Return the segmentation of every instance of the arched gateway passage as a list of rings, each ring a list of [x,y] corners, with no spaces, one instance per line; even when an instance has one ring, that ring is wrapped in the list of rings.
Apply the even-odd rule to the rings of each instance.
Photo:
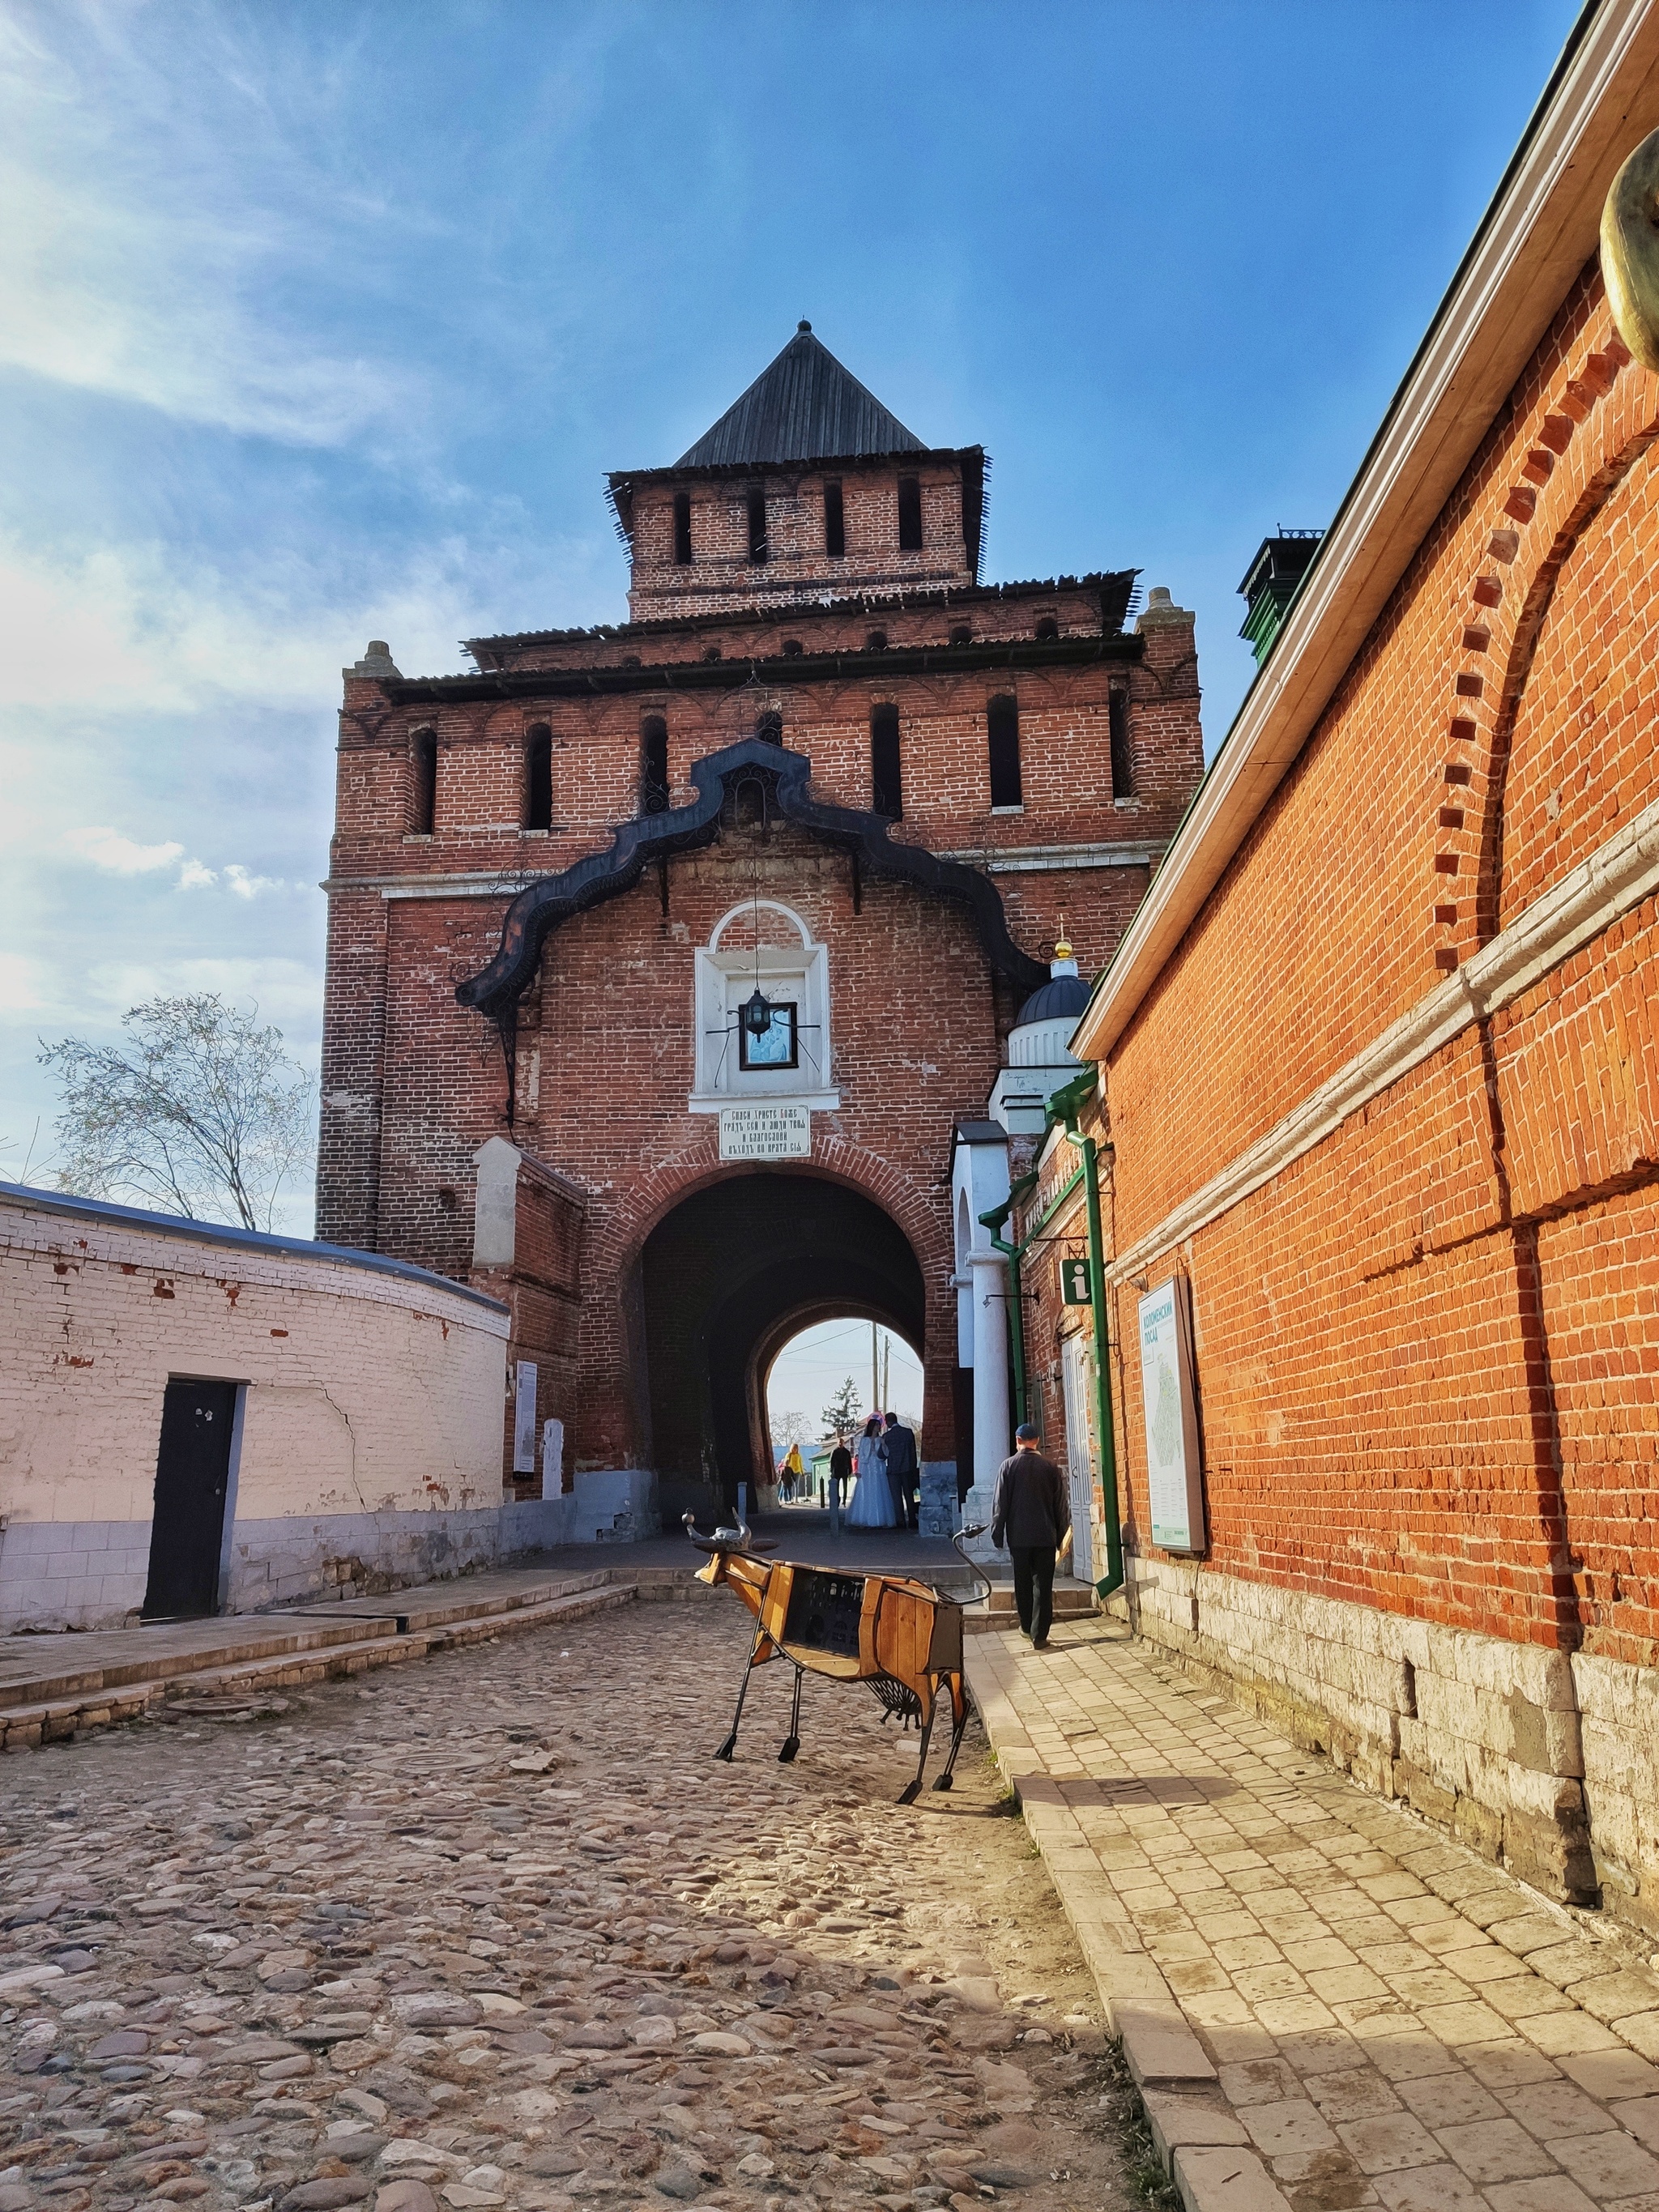
[[[688,1197],[658,1224],[643,1248],[641,1271],[654,1464],[665,1520],[734,1504],[738,1482],[754,1484],[768,1461],[763,1383],[771,1361],[789,1337],[812,1321],[840,1314],[878,1321],[924,1350],[925,1297],[921,1271],[909,1243],[891,1217],[863,1194],[810,1172],[767,1169],[740,1171]]]

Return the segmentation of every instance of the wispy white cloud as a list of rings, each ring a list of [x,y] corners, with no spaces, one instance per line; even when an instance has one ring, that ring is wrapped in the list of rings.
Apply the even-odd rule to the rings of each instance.
[[[79,827],[64,831],[64,844],[72,855],[111,876],[154,876],[166,867],[177,867],[175,884],[179,891],[210,891],[219,886],[241,898],[260,898],[267,891],[289,891],[283,876],[263,876],[238,860],[227,860],[223,867],[210,867],[175,842],[146,846],[107,827]]]
[[[161,41],[145,35],[147,11],[69,3],[50,11],[14,12],[0,37],[0,199],[9,215],[0,231],[0,362],[68,388],[109,395],[187,422],[305,447],[338,447],[374,424],[409,423],[421,415],[420,383],[404,362],[326,345],[260,295],[306,267],[323,275],[343,234],[386,216],[329,192],[324,166],[259,94],[229,19],[202,13],[191,36]]]
[[[38,1012],[45,1003],[37,963],[27,954],[13,951],[0,951],[0,1015],[27,1015]]]
[[[107,826],[89,826],[67,830],[64,842],[69,848],[95,867],[124,876],[153,872],[169,866],[181,858],[185,847],[174,842],[144,846]],[[193,869],[195,862],[185,863]]]
[[[239,863],[230,863],[222,870],[226,884],[237,896],[251,901],[267,892],[283,890],[287,887],[281,878],[256,874]]]
[[[107,826],[74,827],[64,832],[64,843],[73,854],[102,871],[119,876],[151,874],[177,865],[176,886],[182,890],[206,890],[220,885],[246,901],[289,888],[283,878],[260,873],[240,862],[229,862],[216,869],[186,854],[184,846],[173,841],[146,846]]]
[[[341,667],[357,659],[370,635],[389,639],[400,665],[410,672],[437,673],[465,665],[457,638],[499,628],[504,595],[524,596],[527,574],[542,577],[545,603],[556,605],[577,578],[585,585],[589,549],[580,540],[526,548],[515,534],[484,543],[458,532],[410,554],[364,552],[353,588],[344,588],[329,562],[271,555],[246,574],[156,544],[103,543],[77,550],[48,547],[0,529],[0,708],[101,712],[118,708],[125,717],[198,711],[240,699],[275,709],[337,705]]]
[[[301,1060],[314,1063],[319,1012],[318,972],[312,963],[284,955],[186,955],[177,957],[96,961],[87,969],[77,1011],[82,1024],[111,1025],[131,1007],[156,996],[215,992],[240,1006],[257,1007],[261,1019],[281,1027],[290,1047]]]

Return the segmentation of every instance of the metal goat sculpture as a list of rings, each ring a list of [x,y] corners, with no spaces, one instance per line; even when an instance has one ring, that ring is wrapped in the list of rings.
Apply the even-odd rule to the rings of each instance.
[[[757,1557],[774,1547],[753,1540],[746,1526],[716,1528],[712,1538],[700,1536],[689,1513],[683,1521],[691,1541],[711,1557],[697,1578],[714,1587],[725,1583],[734,1589],[757,1620],[730,1731],[714,1755],[728,1762],[733,1755],[747,1688],[755,1668],[780,1656],[794,1665],[795,1680],[789,1733],[778,1755],[787,1764],[798,1754],[802,1680],[806,1670],[842,1681],[866,1681],[889,1715],[921,1724],[920,1753],[915,1777],[900,1794],[899,1803],[913,1802],[921,1788],[938,1702],[948,1693],[953,1725],[948,1757],[933,1787],[948,1791],[970,1710],[963,1670],[962,1606],[924,1582],[903,1576],[851,1573]],[[981,1531],[963,1529],[957,1546]],[[973,1562],[961,1553],[971,1571],[983,1581]]]

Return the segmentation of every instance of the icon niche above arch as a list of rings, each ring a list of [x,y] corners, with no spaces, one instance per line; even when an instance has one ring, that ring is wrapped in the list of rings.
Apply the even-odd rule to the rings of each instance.
[[[537,978],[545,939],[563,922],[635,887],[648,863],[716,843],[727,793],[757,771],[770,781],[778,818],[854,855],[864,876],[909,884],[925,895],[965,907],[971,915],[989,968],[1023,1000],[1048,980],[1048,967],[1023,951],[1010,935],[1001,896],[991,878],[978,868],[890,838],[889,821],[874,812],[823,804],[811,793],[811,762],[807,756],[751,736],[693,763],[690,778],[696,796],[690,804],[641,814],[612,830],[610,848],[534,882],[511,901],[504,918],[500,949],[488,965],[455,987],[457,1001],[483,1014],[498,1030],[507,1065],[509,1126],[511,1122],[517,1003]]]
[[[830,999],[827,948],[793,908],[772,898],[750,898],[732,906],[716,925],[695,959],[696,1030],[695,1075],[689,1109],[706,1113],[750,1098],[804,1105],[819,1110],[835,1110],[842,1101],[831,1080]],[[744,1052],[739,1010],[757,988],[777,1012],[773,1026],[778,1047],[765,1055]]]

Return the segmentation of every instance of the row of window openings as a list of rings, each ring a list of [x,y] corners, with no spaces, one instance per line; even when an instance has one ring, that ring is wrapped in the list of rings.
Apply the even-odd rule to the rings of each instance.
[[[898,478],[897,523],[899,550],[921,550],[924,544],[920,479],[910,475]],[[830,558],[846,556],[845,515],[842,485],[833,480],[823,484],[823,550]],[[770,557],[766,496],[763,489],[755,488],[746,495],[748,556],[751,565],[764,565]],[[694,561],[690,494],[679,491],[673,498],[674,564],[690,565]]]
[[[988,763],[992,808],[1018,807],[1024,804],[1018,702],[1011,695],[1000,695],[988,705]],[[884,702],[872,708],[870,722],[871,810],[894,821],[902,816],[900,714],[896,705]],[[544,832],[552,827],[551,731],[538,725],[526,732],[524,829]],[[640,805],[645,814],[665,811],[671,804],[666,720],[654,714],[641,719]],[[431,835],[435,811],[437,746],[434,733],[418,731],[412,740],[414,834]],[[1133,795],[1127,695],[1114,691],[1109,696],[1109,720],[1113,796],[1115,800]],[[768,710],[757,724],[756,737],[781,746],[785,739],[781,714]]]

